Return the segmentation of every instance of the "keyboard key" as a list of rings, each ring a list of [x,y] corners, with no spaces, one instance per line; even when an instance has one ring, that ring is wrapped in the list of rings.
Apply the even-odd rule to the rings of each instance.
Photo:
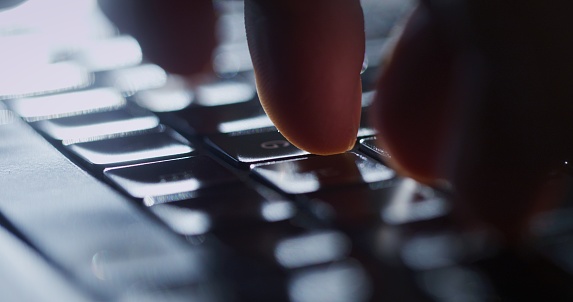
[[[437,218],[443,217],[449,213],[450,207],[444,196],[431,188],[418,183],[411,179],[402,179],[396,186],[392,188],[392,192],[390,197],[381,212],[382,217],[384,222],[391,225],[397,225],[436,219]]]
[[[33,66],[24,66],[18,69],[9,68],[0,72],[0,81],[2,84],[0,87],[0,100],[13,99],[11,98],[34,96],[52,93],[62,92],[77,89],[84,88],[90,85],[93,81],[92,75],[83,68],[71,63],[56,63]]]
[[[225,76],[254,70],[247,43],[234,43],[230,44],[220,45],[214,52],[214,68],[217,73],[223,76]]]
[[[28,122],[32,122],[45,119],[73,116],[89,113],[114,110],[125,106],[126,102],[125,98],[114,89],[102,88],[47,96],[25,98],[12,100],[8,102],[8,106]]]
[[[315,265],[333,262],[344,259],[349,255],[351,248],[350,239],[343,234],[333,230],[316,230],[310,231],[305,228],[294,226],[286,221],[278,223],[269,224],[262,228],[237,229],[225,232],[218,232],[217,236],[226,244],[239,252],[285,270],[295,269]]]
[[[133,97],[133,100],[140,106],[154,112],[170,112],[179,111],[184,109],[191,105],[194,99],[194,94],[188,86],[184,78],[174,75],[168,75],[165,85],[155,89],[150,89],[137,92]]]
[[[161,219],[176,232],[183,235],[197,235],[209,232],[213,230],[224,230],[258,226],[273,222],[282,221],[292,218],[298,211],[292,202],[277,198],[267,199],[256,191],[242,184],[235,185],[227,185],[224,190],[200,190],[195,192],[186,199],[172,202],[161,198],[150,198],[145,200],[145,204]]]
[[[116,165],[145,160],[157,159],[184,155],[193,151],[188,142],[182,138],[163,130],[160,132],[139,134],[102,140],[91,141],[67,145],[67,148],[90,164],[96,166],[105,166]]]
[[[324,189],[331,189],[342,186],[364,184],[385,181],[393,178],[395,174],[394,171],[362,155],[352,152],[328,156],[313,156],[281,162],[257,165],[253,168],[253,172],[286,193],[291,194],[299,194],[308,193]]]
[[[431,188],[418,183],[411,179],[395,179],[380,188],[362,187],[319,192],[308,194],[305,203],[311,212],[320,219],[346,229],[360,229],[383,222],[390,225],[401,225],[426,221],[442,218],[449,214],[450,206],[443,193],[438,192]]]
[[[96,40],[91,40],[80,46],[78,52],[74,54],[75,61],[91,71],[94,72],[110,70],[137,65],[142,61],[142,52],[139,43],[133,38],[129,36],[118,36],[118,37]]]
[[[192,192],[202,189],[232,183],[238,181],[237,177],[225,168],[206,156],[196,156],[171,160],[167,160],[144,164],[115,168],[109,168],[103,171],[105,176],[135,198],[143,198],[147,197],[169,195],[181,193]]]
[[[88,140],[93,140],[93,138],[111,136],[119,134],[152,129],[159,126],[159,119],[151,113],[141,108],[134,106],[130,106],[116,110],[104,112],[99,112],[77,116],[73,116],[39,121],[33,124],[38,129],[54,139],[59,140],[63,140],[65,144],[69,144]]]
[[[202,106],[219,106],[246,102],[255,100],[256,96],[256,89],[251,84],[233,81],[223,81],[202,85],[196,88],[196,104]]]
[[[282,266],[289,269],[300,268],[307,266],[331,262],[343,259],[349,254],[351,246],[349,238],[341,233],[334,231],[319,231],[283,239],[277,243],[274,249],[276,261]]]
[[[167,81],[167,73],[160,67],[153,64],[143,64],[136,66],[113,70],[101,75],[102,79],[99,81],[101,85],[115,88],[122,92],[125,96],[130,96],[139,91],[159,88],[165,85]]]
[[[379,189],[372,189],[368,187],[348,188],[344,188],[339,190],[321,191],[308,194],[304,203],[306,207],[314,216],[323,221],[345,229],[359,230],[381,221],[381,216],[382,210],[392,195],[394,182],[388,185],[388,187]]]
[[[166,117],[166,123],[176,129],[185,132],[191,132],[188,134],[204,134],[227,133],[267,127],[272,127],[273,125],[258,102],[248,102],[212,107],[205,107],[191,106],[178,112],[174,112],[172,116]]]
[[[298,156],[310,154],[308,152],[300,150],[288,142],[276,129],[275,131],[261,132],[239,135],[225,134],[208,137],[207,143],[225,155],[237,164],[247,164]]]

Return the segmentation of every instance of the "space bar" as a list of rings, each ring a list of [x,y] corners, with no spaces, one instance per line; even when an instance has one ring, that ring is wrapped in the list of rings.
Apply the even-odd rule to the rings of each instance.
[[[0,212],[25,240],[59,270],[76,282],[78,287],[96,295],[98,299],[110,300],[128,294],[127,290],[133,286],[155,288],[199,282],[210,271],[209,263],[202,252],[188,245],[144,213],[127,199],[81,170],[73,164],[22,121],[12,117],[10,112],[0,109]],[[29,269],[22,265],[22,270]]]

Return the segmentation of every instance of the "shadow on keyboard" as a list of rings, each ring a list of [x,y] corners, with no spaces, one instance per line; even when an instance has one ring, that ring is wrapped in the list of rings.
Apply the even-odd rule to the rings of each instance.
[[[0,93],[0,175],[3,183],[0,198],[0,260],[3,301],[428,301],[573,301],[570,208],[550,213],[535,226],[541,239],[517,250],[505,250],[483,232],[461,232],[452,221],[447,191],[436,190],[399,176],[383,163],[389,154],[376,146],[375,130],[363,119],[355,147],[347,153],[329,156],[314,156],[291,145],[275,128],[259,104],[243,29],[242,2],[219,1],[221,44],[214,54],[215,77],[200,85],[191,87],[183,80],[146,61],[135,38],[116,34],[92,1],[54,1],[57,5],[70,4],[69,8],[58,12],[45,9],[55,4],[31,0],[17,9],[0,13]],[[367,50],[364,70],[363,117],[369,109],[372,88],[384,46],[394,24],[412,5],[404,1],[363,1],[366,19]]]

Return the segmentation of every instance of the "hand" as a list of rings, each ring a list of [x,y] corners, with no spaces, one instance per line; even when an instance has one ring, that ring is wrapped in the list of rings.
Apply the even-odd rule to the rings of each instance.
[[[383,148],[392,155],[392,166],[403,174],[427,183],[436,183],[443,179],[453,184],[458,212],[495,226],[511,238],[519,237],[535,209],[550,203],[546,190],[548,175],[560,167],[572,150],[573,123],[569,121],[573,92],[573,62],[568,57],[573,51],[573,36],[566,31],[569,8],[573,5],[563,1],[547,3],[531,1],[526,3],[468,0],[467,36],[456,39],[437,14],[422,6],[413,14],[381,77],[371,119],[379,130]],[[245,0],[247,32],[261,101],[268,114],[286,138],[299,147],[317,154],[341,153],[353,146],[360,117],[360,74],[364,51],[363,18],[359,0]],[[215,43],[213,36],[215,18],[210,0],[171,1],[168,6],[161,1],[127,1],[122,1],[121,18],[115,18],[112,10],[107,11],[117,25],[138,38],[148,57],[174,73],[195,73],[204,70]],[[125,11],[138,11],[127,20]],[[468,41],[467,45],[458,45],[459,40]]]

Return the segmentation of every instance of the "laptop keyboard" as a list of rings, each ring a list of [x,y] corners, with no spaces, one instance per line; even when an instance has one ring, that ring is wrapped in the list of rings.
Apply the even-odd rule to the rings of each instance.
[[[223,44],[214,52],[217,76],[191,88],[183,80],[144,60],[136,40],[128,36],[106,35],[81,40],[77,45],[64,38],[56,45],[40,48],[34,58],[42,63],[11,62],[19,69],[14,74],[3,71],[0,98],[0,132],[6,155],[2,159],[4,196],[0,202],[1,224],[29,248],[31,272],[39,272],[34,282],[46,286],[49,274],[60,276],[50,295],[43,296],[45,300],[132,301],[522,301],[524,297],[566,301],[573,296],[569,287],[558,287],[559,282],[570,282],[571,258],[552,238],[570,242],[571,228],[549,234],[542,242],[548,253],[530,247],[526,261],[498,248],[494,240],[479,232],[462,234],[451,222],[448,194],[399,176],[383,163],[388,154],[376,145],[375,131],[363,120],[354,149],[341,155],[317,156],[294,147],[277,131],[258,103],[252,69],[241,27],[240,1],[219,2]],[[368,38],[364,80],[363,117],[369,109],[372,85],[384,43],[389,37],[391,28],[410,6],[401,1],[364,1]],[[0,41],[19,41],[27,49],[24,41],[40,42],[23,29],[0,34]],[[0,240],[12,248],[13,238],[4,240],[4,232],[0,232]],[[524,267],[520,275],[507,274],[508,270]],[[532,294],[522,288],[531,283],[537,284]]]

